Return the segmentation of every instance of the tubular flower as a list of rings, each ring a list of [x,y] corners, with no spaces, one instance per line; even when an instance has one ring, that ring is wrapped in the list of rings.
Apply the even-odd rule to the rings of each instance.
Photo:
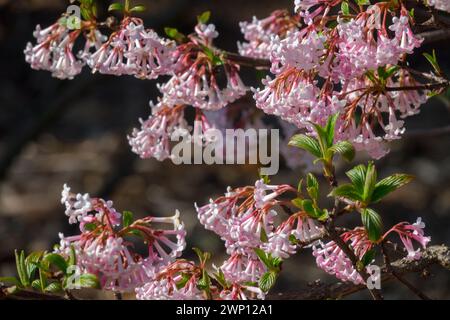
[[[136,288],[136,298],[139,300],[204,300],[205,298],[202,292],[196,287],[201,275],[200,270],[196,267],[194,263],[183,260],[178,260],[173,263],[162,270],[151,279],[151,280],[140,287]]]
[[[82,32],[78,30],[71,31],[62,23],[59,21],[45,29],[41,29],[40,25],[37,25],[34,35],[37,44],[28,43],[24,52],[26,62],[30,64],[33,69],[40,70],[44,70],[52,72],[52,76],[61,79],[72,79],[82,71],[83,61],[77,59],[73,51],[73,47],[75,42]]]
[[[161,75],[165,75],[172,72],[173,64],[172,56],[175,49],[174,43],[170,41],[162,39],[152,30],[145,29],[142,20],[135,18],[126,17],[122,22],[119,30],[113,33],[107,41],[97,51],[86,58],[88,64],[92,69],[93,72],[99,72],[103,74],[109,74],[118,76],[123,75],[133,75],[139,78],[150,79],[154,79]]]
[[[159,90],[164,94],[163,101],[169,105],[183,104],[190,105],[197,108],[208,110],[218,110],[233,102],[243,96],[247,92],[247,88],[243,83],[239,75],[239,65],[227,61],[223,61],[220,57],[215,56],[212,49],[209,49],[213,38],[216,34],[212,25],[207,26],[201,25],[197,25],[196,30],[197,34],[189,36],[190,41],[184,44],[178,45],[175,55],[175,66],[174,71],[175,75],[167,82],[163,85],[159,85]],[[225,73],[226,84],[219,83],[219,72]]]
[[[103,288],[108,290],[119,291],[129,291],[149,280],[159,269],[170,263],[181,254],[185,246],[185,234],[184,226],[179,219],[179,213],[172,217],[163,218],[155,217],[147,217],[136,221],[130,225],[119,230],[121,216],[112,206],[112,202],[97,198],[90,198],[88,194],[72,194],[69,187],[65,186],[62,195],[62,201],[66,206],[66,213],[72,223],[79,221],[81,234],[76,236],[66,237],[60,233],[61,242],[56,251],[67,256],[71,247],[75,250],[78,266],[84,271],[97,275]],[[146,257],[134,252],[132,243],[127,241],[126,238],[137,234],[146,241],[148,253]],[[152,226],[156,224],[168,225],[172,228],[156,229]]]
[[[299,22],[298,20],[298,16],[291,16],[287,10],[278,10],[271,13],[269,17],[259,20],[255,16],[251,22],[241,22],[240,27],[246,41],[242,43],[238,41],[238,50],[241,55],[256,58],[270,58],[274,48],[272,38],[274,37],[278,37],[278,39],[284,39],[289,32],[297,30]]]
[[[326,272],[337,277],[339,279],[343,281],[350,281],[356,284],[362,284],[364,281],[352,264],[351,260],[347,256],[337,245],[334,241],[326,243],[319,242],[319,245],[313,245],[313,255],[316,259],[317,265]],[[371,249],[373,245],[371,241],[368,239],[366,231],[362,228],[356,228],[356,229],[346,232],[341,235],[342,240],[350,245],[357,257],[361,259],[367,251]]]
[[[184,118],[184,106],[179,105],[171,107],[165,105],[160,102],[157,106],[152,106],[153,114],[145,121],[140,119],[141,126],[140,130],[135,128],[132,133],[128,138],[132,151],[137,154],[142,158],[155,158],[160,161],[170,158],[171,155],[170,146],[172,136],[179,130],[187,130],[188,126]]]
[[[256,257],[250,258],[245,255],[237,253],[233,253],[229,259],[225,261],[219,269],[223,272],[227,280],[238,283],[253,282],[257,282],[260,278],[267,270],[263,263]]]
[[[420,248],[415,251],[412,241],[413,240],[420,244],[420,245],[424,250],[428,244],[431,240],[431,238],[424,235],[425,222],[424,224],[419,216],[416,222],[412,225],[406,222],[399,223],[390,229],[384,236],[385,237],[389,234],[393,232],[398,234],[404,246],[408,253],[407,258],[411,260],[415,260],[420,259],[421,255]]]

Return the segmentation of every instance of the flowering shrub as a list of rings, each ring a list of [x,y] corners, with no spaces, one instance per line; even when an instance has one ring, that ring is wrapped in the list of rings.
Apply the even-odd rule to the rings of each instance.
[[[238,43],[239,54],[227,52],[216,47],[213,40],[219,36],[208,12],[201,14],[192,34],[184,35],[174,28],[165,28],[167,39],[146,28],[143,21],[133,15],[143,10],[142,6],[132,6],[129,1],[111,4],[110,11],[118,11],[124,17],[118,22],[109,18],[102,23],[97,15],[96,1],[80,0],[82,18],[78,29],[70,28],[66,14],[45,30],[38,25],[34,34],[36,44],[27,44],[24,57],[33,69],[50,71],[58,79],[73,79],[86,66],[94,72],[118,76],[131,75],[141,79],[153,79],[169,75],[167,82],[157,85],[161,95],[156,103],[150,102],[152,113],[128,138],[132,150],[142,158],[154,158],[160,161],[171,158],[171,136],[183,130],[204,133],[210,128],[224,128],[234,122],[227,111],[240,98],[252,93],[257,109],[254,116],[273,115],[297,127],[289,143],[290,148],[301,149],[322,166],[325,184],[311,172],[297,186],[271,184],[267,176],[261,176],[253,185],[227,189],[223,196],[195,206],[200,224],[223,240],[228,258],[219,266],[209,265],[211,254],[197,249],[198,261],[190,261],[180,258],[186,246],[186,233],[179,211],[172,217],[148,217],[134,221],[132,213],[116,211],[111,202],[84,194],[73,194],[65,184],[61,200],[70,224],[79,224],[80,234],[73,236],[59,235],[61,242],[50,252],[35,252],[26,257],[24,252],[15,252],[19,278],[0,278],[1,282],[13,284],[12,291],[32,289],[44,293],[59,293],[77,289],[69,279],[76,277],[78,287],[95,287],[117,293],[134,292],[137,299],[264,299],[282,272],[283,261],[301,250],[311,250],[318,267],[342,281],[367,286],[375,300],[383,298],[380,289],[369,287],[368,280],[381,281],[381,274],[372,277],[370,269],[381,264],[381,254],[388,272],[392,272],[389,257],[392,250],[403,255],[407,261],[420,260],[431,238],[424,234],[425,223],[419,217],[415,223],[402,222],[387,228],[373,205],[412,180],[408,174],[395,174],[379,180],[374,162],[357,165],[345,173],[350,181],[340,184],[334,171],[337,155],[350,162],[358,151],[366,151],[371,158],[378,159],[388,154],[387,142],[401,138],[405,131],[403,118],[420,113],[420,107],[431,97],[444,91],[450,85],[433,53],[425,55],[433,70],[419,73],[408,65],[408,59],[425,40],[415,30],[414,12],[409,10],[407,2],[394,0],[384,2],[328,0],[295,0],[293,11],[277,10],[268,17],[240,23],[244,41]],[[241,67],[269,70],[260,88],[249,88],[240,77]],[[359,215],[362,222],[351,229],[338,224],[341,215]],[[188,107],[195,108],[197,124],[192,128],[183,115]],[[443,11],[450,11],[446,1],[429,0],[424,4]],[[84,50],[74,53],[75,41],[84,41]],[[334,200],[330,204],[321,200],[324,193]],[[135,246],[137,240],[145,247],[144,253]],[[403,246],[394,246],[395,234]]]

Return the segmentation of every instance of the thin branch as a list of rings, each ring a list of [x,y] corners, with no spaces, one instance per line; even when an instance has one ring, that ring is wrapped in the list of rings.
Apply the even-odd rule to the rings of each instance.
[[[384,259],[387,272],[391,273],[398,281],[404,285],[411,291],[421,299],[424,300],[432,300],[427,295],[422,292],[412,284],[395,271],[392,267],[390,258],[386,248],[386,246],[384,240],[381,244],[381,247]]]
[[[308,289],[297,292],[293,292],[269,294],[267,298],[269,299],[298,300],[312,300],[335,299],[340,299],[366,289],[366,285],[356,285],[350,282],[339,282],[331,284],[323,284],[319,282],[312,285]],[[420,273],[427,268],[434,265],[438,265],[450,271],[450,248],[443,245],[441,246],[432,246],[423,251],[420,259],[412,261],[405,258],[395,261],[391,263],[392,268],[397,274],[402,275],[413,273]],[[383,272],[381,278],[382,283],[385,283],[394,279],[393,275],[387,272],[385,265],[382,269]]]

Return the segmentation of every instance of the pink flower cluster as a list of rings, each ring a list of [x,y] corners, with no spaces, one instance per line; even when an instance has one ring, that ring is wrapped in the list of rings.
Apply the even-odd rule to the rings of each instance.
[[[174,76],[167,82],[162,85],[159,85],[159,89],[163,95],[162,101],[168,105],[177,105],[179,104],[190,105],[196,108],[208,110],[218,110],[240,98],[246,94],[247,88],[243,83],[239,75],[239,66],[233,63],[222,61],[220,57],[215,55],[212,45],[212,40],[218,35],[213,25],[209,25],[199,24],[195,29],[197,33],[189,36],[189,42],[179,45],[174,55],[175,59]],[[218,80],[218,69],[225,74],[226,80],[226,84],[222,85]]]
[[[127,17],[121,23],[120,29],[112,34],[106,43],[101,46],[98,50],[87,58],[87,62],[94,72],[99,72],[105,74],[118,75],[132,75],[142,79],[154,79],[161,75],[165,75],[171,73],[173,69],[173,55],[175,48],[175,44],[171,41],[160,38],[153,30],[145,29],[143,23],[140,19]]]
[[[50,71],[54,77],[61,79],[72,79],[81,72],[84,62],[76,57],[73,51],[73,47],[76,40],[80,34],[80,30],[71,31],[66,26],[58,22],[43,30],[38,24],[34,33],[37,44],[28,43],[24,52],[26,62],[30,64],[33,69]]]
[[[276,10],[269,17],[259,20],[254,16],[252,22],[241,22],[240,27],[246,41],[242,43],[238,41],[238,50],[241,55],[256,58],[267,59],[271,56],[274,49],[273,40],[274,36],[280,39],[284,39],[289,32],[296,30],[299,23],[297,16],[291,16],[287,10]]]
[[[292,29],[284,37],[272,36],[270,42],[272,68],[275,78],[268,77],[262,81],[264,87],[260,89],[253,89],[257,107],[269,114],[278,116],[302,129],[312,133],[311,122],[324,124],[331,114],[340,113],[342,118],[338,121],[336,138],[352,141],[358,150],[365,149],[373,158],[380,158],[388,152],[383,142],[399,138],[404,133],[403,122],[398,117],[404,118],[418,112],[420,106],[427,98],[425,90],[410,90],[402,91],[401,87],[415,86],[415,80],[408,71],[395,66],[421,44],[422,40],[413,35],[410,25],[410,18],[406,9],[402,8],[400,16],[394,16],[390,24],[383,17],[387,15],[386,7],[380,4],[373,5],[352,19],[337,17],[337,28],[328,28],[321,24],[313,23],[313,18],[322,13],[322,21],[327,18],[329,1],[296,1],[296,8],[307,25],[301,29]],[[374,79],[381,78],[388,70],[392,70],[381,89]],[[383,90],[388,87],[392,90]]]
[[[70,192],[70,188],[65,185],[62,194],[61,202],[65,205],[70,224],[80,222],[81,235],[66,237],[60,233],[61,242],[56,251],[64,255],[68,255],[72,247],[75,251],[78,265],[84,272],[95,274],[99,277],[102,289],[124,292],[131,291],[152,279],[158,271],[171,263],[180,256],[185,247],[185,234],[184,225],[180,222],[178,211],[175,216],[162,218],[156,217],[147,217],[121,229],[121,215],[112,206],[112,202],[97,198],[92,198],[87,194],[74,194]],[[147,244],[148,256],[143,256],[134,251],[133,244],[127,239],[137,232]],[[161,225],[165,227],[154,229],[155,225]]]
[[[320,243],[313,247],[313,255],[316,259],[317,265],[326,272],[335,276],[342,281],[350,281],[356,284],[361,284],[365,282],[354,267],[351,261],[345,253],[337,245],[334,241],[331,241],[327,243],[318,242]],[[342,240],[350,245],[356,256],[360,259],[372,248],[373,243],[368,239],[366,230],[362,228],[356,228],[356,229],[346,232],[341,235]]]
[[[187,124],[184,118],[184,106],[175,106],[171,107],[164,105],[160,102],[157,106],[151,105],[153,113],[146,121],[140,119],[141,125],[141,129],[135,129],[128,138],[130,144],[133,152],[139,155],[142,159],[155,158],[160,161],[170,158],[170,144],[172,135],[178,130],[188,130]]]
[[[228,279],[232,279],[236,283],[244,283],[250,281],[257,281],[267,269],[258,258],[254,252],[255,248],[261,249],[275,257],[285,259],[296,252],[297,246],[293,241],[292,237],[298,241],[303,242],[310,241],[323,232],[313,220],[300,213],[294,214],[276,228],[274,224],[274,219],[277,214],[273,207],[283,202],[278,198],[286,192],[296,190],[287,185],[269,185],[258,179],[254,187],[246,187],[234,189],[229,189],[225,195],[215,200],[211,199],[209,204],[200,207],[196,206],[200,222],[206,229],[214,232],[223,239],[230,258],[219,267]]]
[[[425,224],[419,216],[416,222],[412,225],[406,222],[400,223],[391,228],[385,235],[386,236],[391,233],[394,232],[398,234],[408,254],[407,258],[411,260],[415,260],[420,259],[421,255],[420,248],[415,251],[412,240],[420,244],[420,245],[424,250],[428,244],[431,240],[431,238],[424,235]]]

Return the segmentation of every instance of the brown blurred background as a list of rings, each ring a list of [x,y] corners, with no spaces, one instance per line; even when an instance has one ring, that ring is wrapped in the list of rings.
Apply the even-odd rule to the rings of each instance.
[[[33,71],[24,61],[23,50],[38,23],[44,27],[54,22],[69,3],[64,0],[0,0],[0,275],[14,275],[13,251],[16,247],[31,250],[51,248],[58,239],[57,233],[76,234],[76,228],[68,225],[60,200],[62,185],[67,182],[76,192],[84,192],[114,200],[117,210],[132,210],[137,217],[148,215],[168,215],[179,209],[187,226],[189,236],[186,257],[193,257],[190,247],[198,247],[216,253],[214,260],[218,265],[224,258],[222,241],[197,223],[193,202],[204,203],[210,198],[222,194],[228,185],[235,187],[253,183],[257,175],[256,167],[236,166],[176,166],[168,162],[161,163],[154,160],[141,160],[130,151],[125,137],[138,123],[138,117],[147,117],[149,113],[148,101],[157,95],[155,81],[142,81],[129,77],[115,77],[90,74],[87,69],[72,81],[61,81],[52,78],[48,72]],[[392,195],[379,208],[386,226],[405,220],[413,222],[420,215],[427,224],[426,232],[432,236],[432,244],[450,243],[450,156],[449,152],[450,142],[448,134],[430,135],[430,128],[448,127],[450,120],[450,105],[448,100],[438,97],[422,107],[422,113],[407,120],[408,137],[391,145],[392,153],[376,163],[381,177],[394,172],[406,172],[418,176],[413,183]],[[253,15],[264,17],[277,8],[293,9],[293,1],[253,0],[142,0],[135,3],[147,5],[148,11],[142,15],[147,26],[161,32],[165,26],[173,26],[187,33],[191,31],[197,15],[206,10],[212,10],[212,22],[216,24],[220,35],[218,46],[236,52],[236,41],[242,39],[237,22],[251,19]],[[274,291],[294,291],[319,278],[326,283],[334,280],[317,268],[309,250],[287,260],[284,272]],[[450,274],[432,269],[429,279],[425,280],[413,274],[410,279],[433,298],[450,298]],[[422,52],[437,48],[439,60],[446,71],[450,71],[448,43],[438,43],[431,47],[424,47]],[[400,285],[392,283],[385,286],[386,298],[415,298]],[[301,169],[294,172],[284,167],[274,181],[295,184],[303,173]],[[428,68],[418,54],[417,61],[412,62],[419,68]],[[348,221],[349,226],[359,221],[355,216]],[[369,298],[365,292],[351,298]],[[111,1],[102,1],[105,9]],[[358,160],[366,160],[362,155]]]

